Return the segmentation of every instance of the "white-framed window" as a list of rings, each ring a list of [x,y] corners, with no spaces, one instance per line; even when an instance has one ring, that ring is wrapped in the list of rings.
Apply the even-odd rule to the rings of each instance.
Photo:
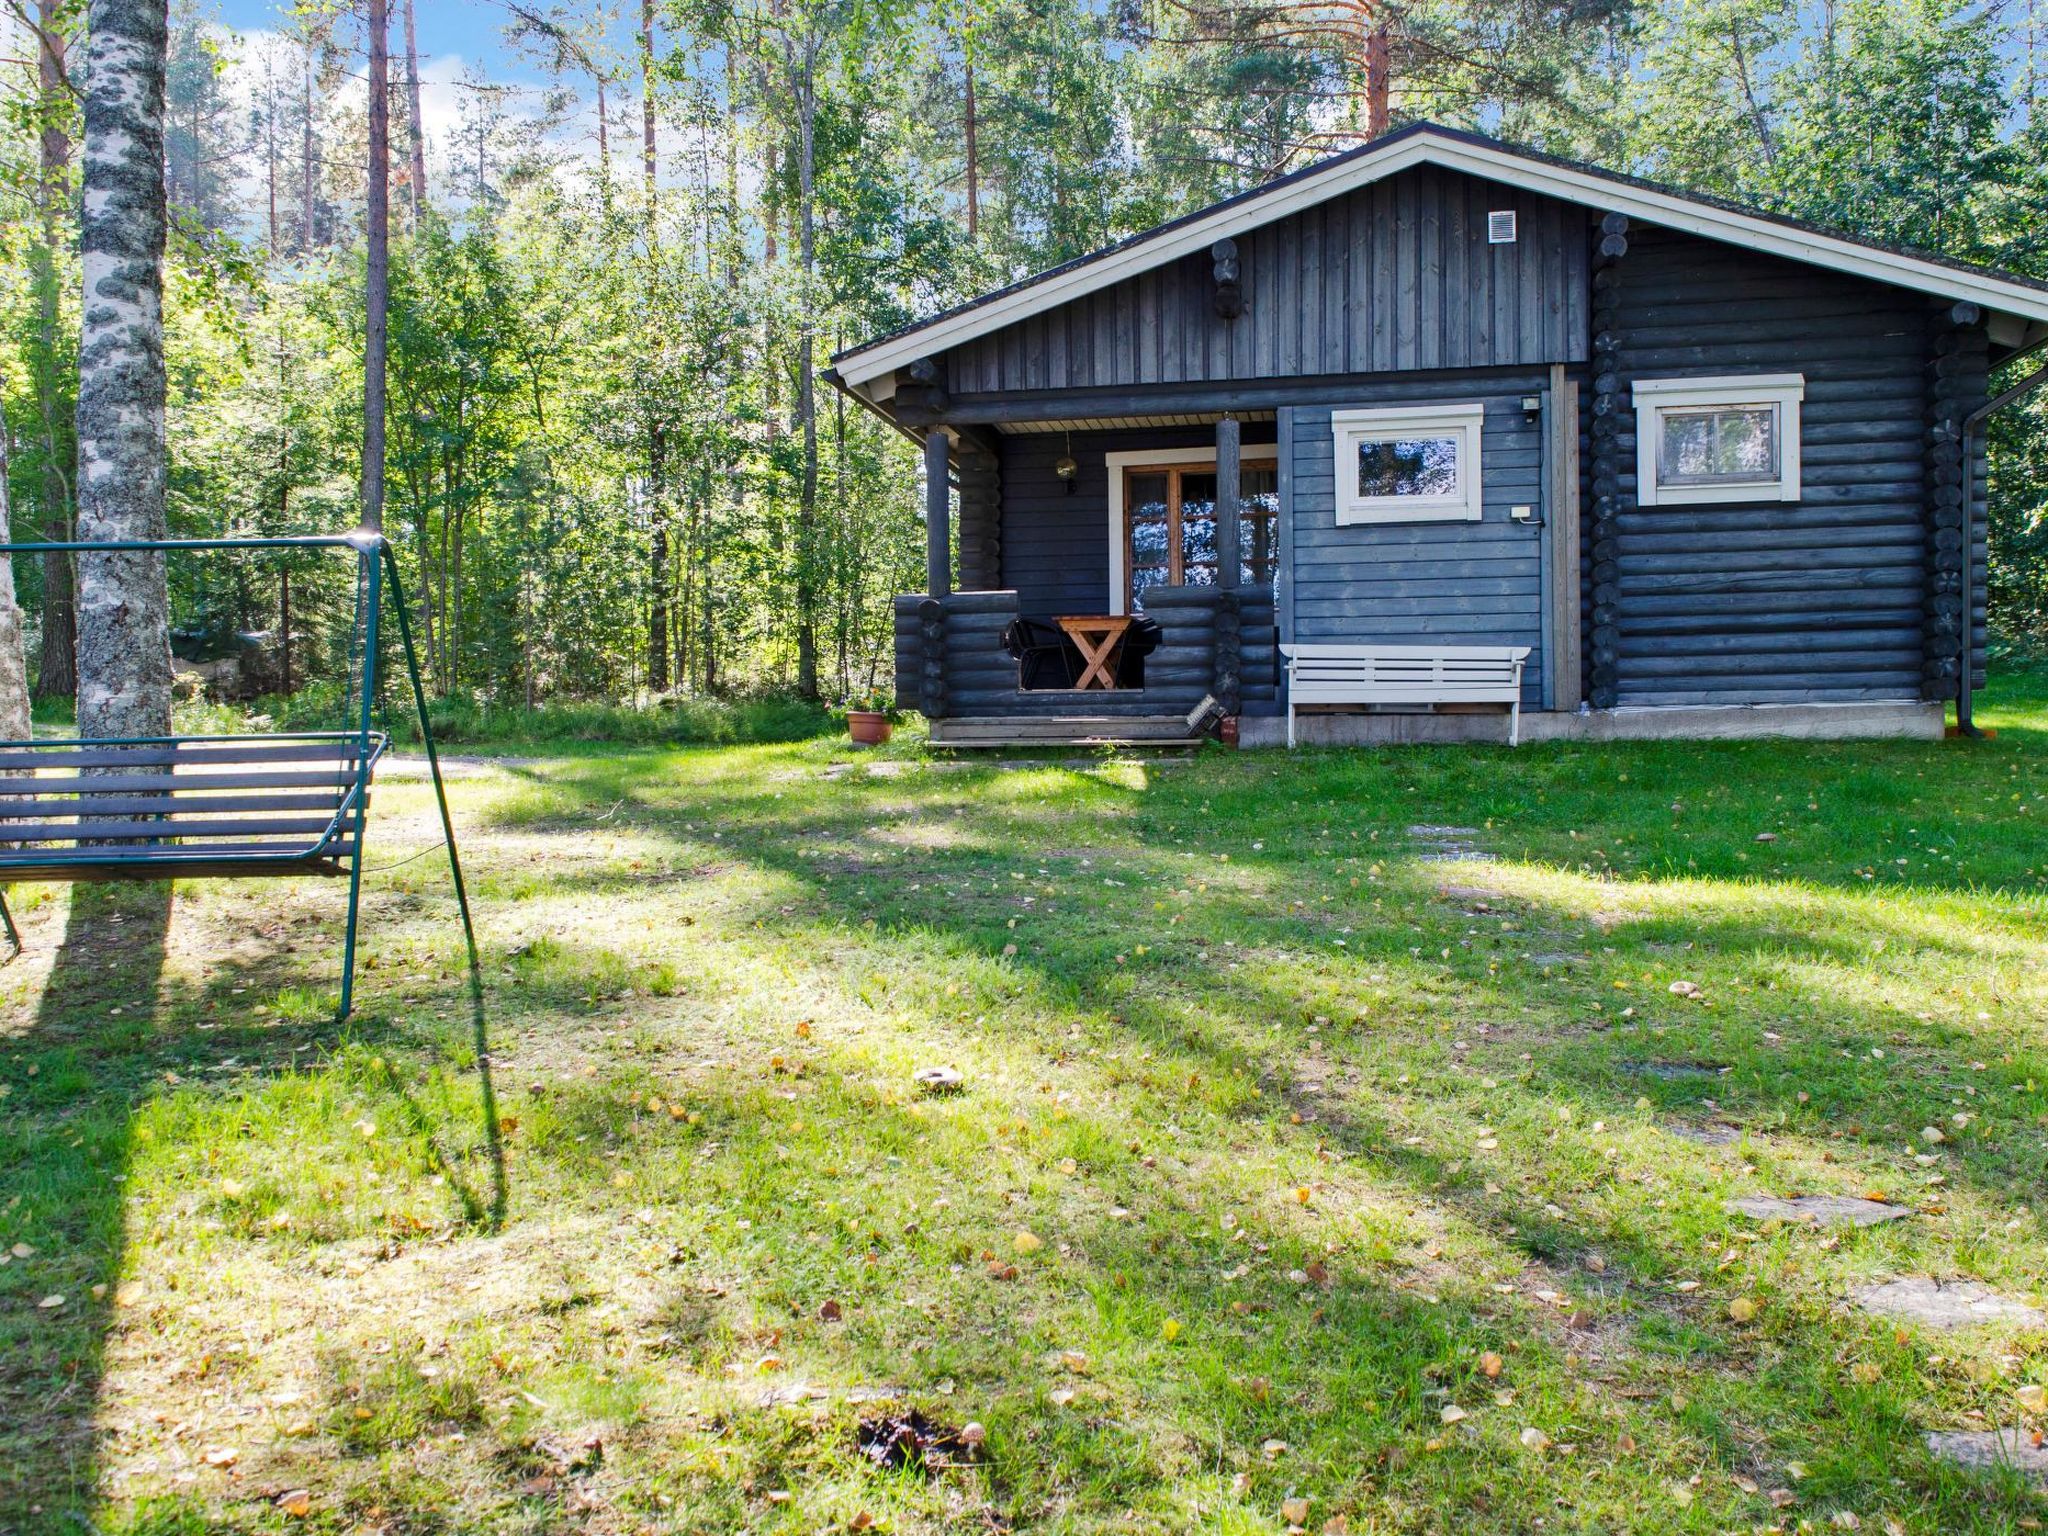
[[[1642,506],[1800,500],[1800,417],[1805,385],[1801,374],[1638,380],[1633,389],[1637,423],[1637,502]]]
[[[1332,412],[1337,525],[1414,521],[1477,520],[1481,517],[1481,439],[1485,407],[1477,402],[1382,409],[1348,409]]]

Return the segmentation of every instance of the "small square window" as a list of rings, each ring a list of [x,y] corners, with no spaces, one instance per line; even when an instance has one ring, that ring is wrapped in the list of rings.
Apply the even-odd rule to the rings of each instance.
[[[1801,375],[1738,378],[1646,380],[1636,382],[1638,503],[1644,506],[1800,499],[1799,415],[1804,393]]]
[[[1334,411],[1332,425],[1336,456],[1337,524],[1479,518],[1480,510],[1479,450],[1484,408],[1477,403],[1392,410]]]

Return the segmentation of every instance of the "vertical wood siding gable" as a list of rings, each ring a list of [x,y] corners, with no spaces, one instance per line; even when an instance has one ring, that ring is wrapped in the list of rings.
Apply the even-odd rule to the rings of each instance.
[[[948,353],[952,390],[961,394],[1547,364],[1584,361],[1586,353],[1587,212],[1574,205],[1435,167],[1417,167],[1238,236],[1244,312],[1229,323],[1214,314],[1211,260],[1205,251],[1191,254],[966,343]],[[1510,244],[1487,244],[1487,212],[1512,208],[1519,217],[1519,240]]]

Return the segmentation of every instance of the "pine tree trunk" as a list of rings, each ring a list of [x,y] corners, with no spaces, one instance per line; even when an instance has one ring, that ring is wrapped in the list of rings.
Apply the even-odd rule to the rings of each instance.
[[[66,38],[59,25],[59,0],[38,0],[38,82],[44,120],[39,139],[39,208],[42,240],[35,254],[39,344],[33,379],[44,439],[41,503],[44,538],[55,543],[73,538],[71,486],[76,472],[71,436],[62,419],[71,413],[63,400],[59,365],[60,289],[58,245],[67,223],[71,143],[56,104],[67,88],[65,76]],[[76,598],[71,558],[61,553],[43,556],[42,632],[36,692],[47,697],[71,698],[76,692]]]
[[[382,532],[385,497],[385,459],[389,213],[389,108],[387,0],[368,0],[368,139],[366,305],[361,526]]]
[[[27,740],[33,735],[22,620],[15,589],[12,560],[0,556],[0,740]],[[8,495],[9,477],[8,443],[4,424],[0,424],[0,542],[11,542],[11,518]]]
[[[163,350],[162,275],[166,236],[163,140],[167,33],[166,0],[91,0],[84,116],[82,251],[83,294],[77,413],[79,535],[89,541],[154,540],[166,537],[165,367]],[[78,727],[81,737],[162,736],[170,731],[171,673],[164,555],[159,552],[89,553],[79,561]]]
[[[309,253],[316,245],[316,164],[314,118],[313,65],[309,41],[302,74],[301,214],[299,254]]]
[[[1366,37],[1364,62],[1366,109],[1366,134],[1375,139],[1387,133],[1391,125],[1390,97],[1391,93],[1391,70],[1390,21],[1381,19]]]
[[[966,230],[970,243],[977,238],[979,219],[979,184],[978,121],[975,74],[971,50],[965,50],[964,127],[965,186],[966,194]]]
[[[403,0],[403,22],[407,83],[408,134],[410,147],[410,207],[413,227],[417,228],[428,198],[421,88],[415,22],[415,0]]]

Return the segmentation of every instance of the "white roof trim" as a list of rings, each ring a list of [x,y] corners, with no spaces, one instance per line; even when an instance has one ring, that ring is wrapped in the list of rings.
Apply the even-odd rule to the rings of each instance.
[[[1332,161],[1327,167],[1190,220],[1159,237],[1140,241],[849,356],[838,367],[847,384],[862,387],[917,359],[936,354],[1040,312],[1352,190],[1426,162],[1574,202],[1624,213],[1654,224],[1943,297],[1976,302],[1987,309],[2048,323],[2048,292],[1998,276],[1860,244],[1623,181],[1615,180],[1426,128],[1400,138],[1383,152]]]

